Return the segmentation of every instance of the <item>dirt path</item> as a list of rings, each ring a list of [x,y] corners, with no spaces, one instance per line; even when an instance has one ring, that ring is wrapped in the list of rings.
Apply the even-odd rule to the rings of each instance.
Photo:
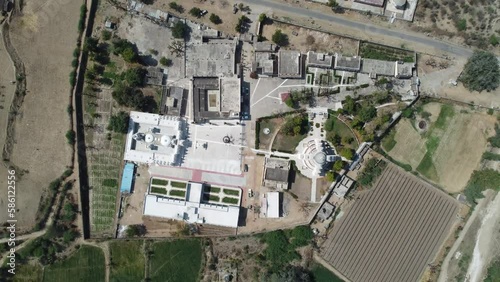
[[[495,242],[496,238],[496,232],[500,223],[500,193],[498,193],[492,203],[491,201],[484,211],[484,215],[481,226],[477,233],[476,245],[473,252],[473,256],[466,275],[469,279],[470,282],[478,282],[482,280],[482,275],[485,271],[491,259],[497,254],[496,249],[499,247],[497,242]]]
[[[481,213],[486,206],[490,203],[492,198],[491,196],[487,196],[478,203],[469,219],[465,225],[459,236],[448,253],[443,263],[441,268],[441,272],[439,276],[438,282],[444,282],[449,281],[448,272],[450,261],[454,256],[461,244],[469,229],[476,219]],[[498,194],[496,198],[499,198]]]

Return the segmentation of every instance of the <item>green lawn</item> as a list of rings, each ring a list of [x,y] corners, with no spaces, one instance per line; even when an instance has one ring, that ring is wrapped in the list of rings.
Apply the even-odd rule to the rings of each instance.
[[[105,281],[105,262],[104,255],[101,249],[97,247],[87,246],[83,245],[76,253],[64,260],[56,263],[45,268],[43,281],[48,282],[77,282],[81,281],[82,282],[93,281],[91,282]]]
[[[167,194],[167,190],[164,188],[163,188],[152,186],[150,192],[153,193],[163,194],[165,195]]]
[[[207,192],[214,193],[218,193],[222,190],[221,189],[220,187],[210,186],[207,190]]]
[[[229,197],[224,197],[222,200],[223,203],[234,204],[238,204],[239,200],[240,199]]]
[[[396,143],[395,136],[396,130],[394,129],[392,129],[382,141],[382,145],[383,149],[387,152],[390,152],[395,146],[397,142]]]
[[[196,282],[200,281],[199,275],[201,266],[202,256],[202,250],[200,241],[196,239],[187,239],[185,240],[181,240],[161,242],[157,242],[153,246],[154,253],[149,261],[150,266],[149,271],[150,278],[152,282],[158,281],[159,282]]]
[[[356,138],[348,126],[338,119],[337,118],[336,116],[330,115],[324,126],[326,133],[327,140],[330,139],[329,136],[334,135],[340,136],[341,141],[342,140],[347,139],[352,139],[353,141],[349,144],[344,144],[344,147],[345,146],[352,149],[356,149],[359,145],[356,140]]]
[[[302,140],[308,135],[306,134],[293,136],[289,136],[284,134],[280,131],[277,135],[272,145],[272,150],[277,150],[277,151],[293,153],[301,140]]]
[[[184,182],[180,182],[172,181],[170,183],[172,187],[176,188],[180,188],[185,189],[187,185],[188,184]]]
[[[345,282],[320,264],[314,264],[311,270],[313,277],[313,281],[316,282]]]
[[[223,193],[227,195],[233,195],[238,196],[240,195],[240,191],[239,190],[227,189],[223,189]]]
[[[41,266],[37,263],[26,263],[28,264],[17,265],[15,274],[13,277],[13,281],[16,282],[38,282],[43,280],[43,270]]]
[[[172,196],[185,197],[186,193],[185,191],[177,190],[170,190],[169,193],[170,196]]]
[[[264,149],[268,149],[271,141],[276,129],[276,125],[279,121],[282,118],[273,118],[275,119],[270,119],[262,120],[260,123],[259,142],[260,140],[259,148]],[[269,134],[264,134],[264,132],[263,132],[265,128],[269,128],[270,132]]]
[[[152,179],[152,184],[155,185],[165,186],[169,184],[168,183],[169,181],[167,180],[155,178]]]
[[[111,262],[110,279],[111,282],[128,282],[140,281],[144,278],[145,268],[145,259],[142,251],[143,241],[116,241],[110,243]]]

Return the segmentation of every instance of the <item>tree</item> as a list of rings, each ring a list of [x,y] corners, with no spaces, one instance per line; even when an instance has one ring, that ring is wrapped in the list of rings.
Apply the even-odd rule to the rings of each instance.
[[[127,133],[129,125],[129,117],[128,113],[121,111],[119,113],[110,117],[109,123],[107,127],[108,130],[113,131],[119,133]]]
[[[333,166],[333,170],[337,172],[341,170],[342,170],[343,166],[344,168],[344,162],[342,160],[338,160],[334,162]]]
[[[354,156],[354,153],[352,149],[348,148],[342,148],[339,153],[340,153],[341,156],[349,160],[352,160]]]
[[[141,109],[143,103],[144,95],[140,90],[136,90],[122,83],[115,83],[114,90],[112,93],[112,96],[118,104],[123,106],[130,107],[137,109]]]
[[[65,136],[66,136],[66,137],[68,144],[73,145],[75,144],[75,138],[76,136],[75,131],[72,130],[68,130]]]
[[[277,30],[276,30],[272,37],[272,41],[281,46],[285,46],[288,45],[288,36],[285,34],[279,29]]]
[[[467,28],[467,23],[466,19],[461,19],[457,21],[456,20],[455,24],[459,32],[460,31],[465,31]]]
[[[348,95],[343,102],[343,109],[349,113],[350,114],[355,114],[356,112],[356,103],[354,99],[350,96]]]
[[[258,79],[259,76],[258,75],[256,72],[251,72],[250,74],[250,78],[254,79]]]
[[[308,225],[302,225],[294,228],[291,233],[292,240],[292,244],[296,247],[301,247],[309,244],[312,239],[314,235],[311,229]]]
[[[475,51],[471,57],[469,58],[459,79],[464,85],[468,89],[471,91],[481,91],[485,90],[488,92],[495,90],[500,84],[500,69],[498,60],[493,53],[485,51]]]
[[[212,13],[209,18],[209,20],[213,23],[217,25],[221,23],[222,23],[222,22],[221,18],[217,15]]]
[[[329,182],[333,182],[335,179],[335,173],[332,171],[328,171],[325,176],[326,180]]]
[[[172,28],[172,34],[174,38],[183,38],[186,36],[188,29],[187,25],[184,23],[180,21],[177,21]]]
[[[102,32],[102,36],[103,40],[107,41],[107,40],[111,39],[112,34],[111,32],[107,30],[103,30]]]
[[[175,2],[171,2],[170,4],[169,2],[169,7],[179,13],[183,13],[184,11],[184,10],[183,6],[178,4]]]
[[[89,37],[87,38],[86,38],[83,49],[84,51],[94,53],[99,51],[98,46],[99,40],[93,37]]]
[[[328,6],[331,6],[329,7],[335,8],[339,5],[336,0],[329,0],[328,2]]]
[[[259,15],[258,21],[262,23],[267,20],[267,17],[265,13],[263,13]]]
[[[122,73],[121,78],[131,87],[135,87],[142,86],[144,82],[145,77],[147,73],[147,69],[140,67],[134,67],[136,68],[131,68]]]
[[[71,229],[65,231],[63,235],[63,240],[66,244],[74,240],[78,235],[79,234],[75,231]]]
[[[134,48],[128,47],[121,53],[123,59],[127,62],[129,63],[133,63],[137,62],[138,58],[138,54],[136,50]]]
[[[249,20],[249,18],[243,15],[238,19],[238,21],[235,27],[236,32],[242,33],[244,30],[244,26]]]
[[[371,120],[377,115],[377,111],[375,107],[371,106],[365,106],[364,108],[363,106],[359,112],[359,116],[360,120],[366,123],[367,122]]]
[[[196,7],[192,7],[194,8],[190,9],[189,14],[197,18],[200,18],[201,16],[201,14],[202,10]]]
[[[286,101],[284,101],[287,106],[291,108],[295,108],[296,106],[295,102],[294,101],[291,96],[288,97],[284,100]]]
[[[499,38],[494,35],[491,35],[489,39],[490,44],[494,46],[495,47],[500,43]]]
[[[172,64],[172,60],[165,57],[162,57],[160,60],[160,64],[164,66],[171,66]]]

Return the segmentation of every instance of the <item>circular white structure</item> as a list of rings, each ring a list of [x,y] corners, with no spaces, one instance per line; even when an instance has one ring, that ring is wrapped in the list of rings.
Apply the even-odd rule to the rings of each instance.
[[[163,135],[162,137],[161,135],[160,143],[162,146],[166,146],[170,145],[172,140],[171,137],[167,136],[168,135]]]
[[[146,134],[145,137],[145,141],[146,143],[150,143],[154,141],[154,136],[151,134]]]
[[[394,4],[397,9],[404,9],[406,5],[406,0],[392,0]]]
[[[264,134],[267,135],[270,133],[270,129],[268,128],[264,128],[263,131]]]
[[[326,155],[323,151],[319,151],[321,152],[316,153],[313,158],[317,165],[322,166],[326,163]]]

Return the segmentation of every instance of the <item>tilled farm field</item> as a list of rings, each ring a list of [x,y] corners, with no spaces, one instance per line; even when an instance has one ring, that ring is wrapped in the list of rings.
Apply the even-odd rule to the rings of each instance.
[[[341,273],[353,282],[362,281],[382,281],[386,282],[395,281],[418,281],[427,264],[431,262],[448,234],[459,208],[459,204],[454,199],[410,174],[405,172],[393,165],[389,165],[380,177],[372,190],[361,196],[343,218],[335,225],[322,246],[320,255]]]

